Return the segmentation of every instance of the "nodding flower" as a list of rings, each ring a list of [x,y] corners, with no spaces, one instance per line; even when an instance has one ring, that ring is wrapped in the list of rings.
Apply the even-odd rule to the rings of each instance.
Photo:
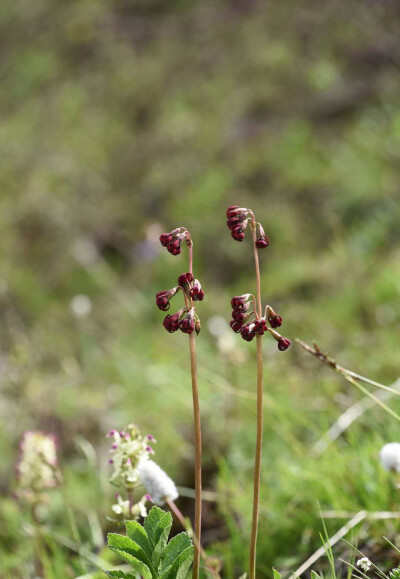
[[[278,341],[278,349],[282,351],[286,350],[290,345],[290,340],[283,337],[273,329],[282,325],[282,318],[275,312],[271,306],[266,306],[264,317],[258,317],[255,310],[255,298],[250,294],[244,294],[242,295],[233,297],[231,301],[232,309],[232,320],[229,324],[235,333],[240,333],[242,338],[246,341],[252,341],[256,335],[262,335],[269,331],[274,339]],[[268,316],[268,320],[270,327],[267,326],[266,316]],[[252,305],[254,309],[250,309]]]
[[[255,217],[253,211],[247,208],[242,208],[238,206],[229,206],[226,213],[227,219],[227,225],[231,232],[231,236],[237,241],[240,242],[245,239],[245,234],[244,232],[249,222],[253,231],[258,231],[257,237],[255,243],[256,249],[262,249],[269,246],[270,242],[264,231],[264,230],[261,224],[255,221]]]
[[[173,255],[179,255],[181,252],[181,245],[184,240],[188,240],[187,232],[185,228],[177,228],[168,233],[164,233],[160,235],[160,241],[163,247],[166,247],[169,253]]]
[[[169,310],[170,306],[170,300],[177,292],[180,288],[179,286],[176,287],[169,290],[161,291],[156,294],[156,304],[159,309],[163,311],[165,311]]]
[[[259,224],[258,223],[259,230],[259,234],[255,244],[258,249],[262,249],[268,247],[270,243],[270,242],[264,231],[263,227]]]
[[[179,276],[178,279],[178,285],[184,288],[185,288],[185,286],[193,282],[194,278],[192,274],[193,273],[187,272],[189,273],[184,273]]]
[[[173,333],[179,330],[180,324],[180,319],[184,310],[184,308],[172,315],[168,315],[164,318],[163,323],[164,328],[170,333]]]
[[[280,351],[284,351],[288,349],[289,348],[291,343],[289,339],[282,337],[278,341],[278,348]]]
[[[192,334],[195,330],[195,315],[194,310],[192,307],[187,313],[187,314],[181,321],[179,326],[182,332],[188,334]]]
[[[266,309],[266,313],[268,316],[268,321],[271,327],[274,328],[280,327],[282,324],[282,317],[275,312],[272,308],[271,306],[267,306]]]
[[[205,295],[204,291],[202,290],[200,282],[196,279],[195,279],[191,288],[189,291],[189,295],[193,300],[194,301],[201,301],[204,299]]]

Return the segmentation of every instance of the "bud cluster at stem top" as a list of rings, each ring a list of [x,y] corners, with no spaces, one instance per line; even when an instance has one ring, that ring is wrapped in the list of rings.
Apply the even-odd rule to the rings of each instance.
[[[180,227],[175,229],[168,233],[161,234],[159,239],[163,247],[166,247],[169,253],[173,255],[179,255],[181,252],[181,245],[183,241],[187,241],[186,242],[189,247],[192,243],[189,232],[184,227]]]
[[[193,303],[204,299],[205,295],[199,280],[195,279],[191,272],[181,274],[178,278],[178,285],[171,289],[156,293],[156,304],[159,309],[163,311],[169,310],[170,306],[170,300],[176,295],[179,290],[182,290],[185,300],[185,306],[172,315],[167,315],[164,319],[163,326],[170,334],[180,330],[184,333],[189,334],[194,332],[199,333],[201,328],[200,321],[196,313]]]
[[[273,328],[279,327],[282,323],[282,319],[269,305],[265,307],[264,317],[260,318],[257,315],[255,309],[255,298],[250,294],[246,294],[233,297],[231,301],[232,311],[232,320],[230,323],[231,327],[235,333],[240,333],[242,338],[247,341],[252,341],[256,335],[262,335],[268,331],[278,343],[278,349],[282,351],[287,349],[290,345],[290,341],[279,334]],[[266,317],[268,317],[269,327],[267,326]]]
[[[254,213],[249,209],[245,208],[241,208],[238,206],[229,206],[226,213],[227,219],[227,225],[231,232],[233,239],[240,242],[244,240],[245,236],[244,232],[249,222],[252,228],[252,229],[258,231],[257,238],[254,245],[259,249],[265,248],[270,244],[268,237],[267,237],[261,224],[255,221]]]

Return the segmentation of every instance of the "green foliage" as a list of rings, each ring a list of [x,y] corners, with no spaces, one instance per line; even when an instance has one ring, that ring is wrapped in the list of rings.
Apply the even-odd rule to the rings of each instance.
[[[108,546],[130,565],[138,573],[145,579],[185,579],[193,558],[193,547],[191,539],[187,533],[181,533],[175,536],[168,543],[168,539],[172,524],[171,514],[164,511],[154,505],[145,520],[143,526],[133,520],[125,522],[127,536],[113,533],[108,533]],[[135,576],[119,571],[105,571],[110,577],[130,579]]]

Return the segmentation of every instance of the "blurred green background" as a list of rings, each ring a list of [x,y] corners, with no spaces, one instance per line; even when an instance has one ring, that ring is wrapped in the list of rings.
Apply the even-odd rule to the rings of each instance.
[[[253,208],[272,242],[261,254],[263,298],[284,317],[283,335],[317,341],[345,366],[389,385],[399,375],[400,213],[400,7],[397,1],[309,0],[302,2],[147,0],[2,0],[0,7],[1,80],[0,181],[1,258],[0,263],[1,356],[0,455],[0,556],[2,577],[34,577],[31,541],[24,529],[27,516],[11,496],[15,488],[14,464],[22,431],[37,428],[58,434],[65,485],[53,494],[48,523],[61,535],[82,543],[92,552],[100,552],[114,493],[108,482],[106,431],[133,421],[158,439],[156,459],[183,489],[179,505],[186,515],[192,516],[193,440],[187,336],[166,334],[154,302],[155,292],[174,286],[178,275],[187,269],[187,256],[171,257],[157,242],[160,233],[185,224],[195,242],[195,272],[207,294],[198,307],[203,329],[197,341],[204,437],[204,485],[212,493],[204,506],[204,543],[209,552],[222,557],[225,578],[237,578],[246,568],[251,509],[253,454],[255,435],[255,343],[246,343],[229,331],[230,297],[255,290],[251,244],[233,242],[225,224],[225,208],[232,204]],[[295,345],[285,353],[278,352],[274,340],[265,339],[266,406],[262,504],[258,558],[258,577],[270,577],[272,565],[284,571],[294,568],[320,545],[318,500],[323,510],[398,510],[398,492],[376,459],[382,443],[399,439],[398,424],[380,409],[371,409],[319,457],[312,448],[343,411],[361,397],[359,393]],[[55,565],[54,577],[74,577],[95,567],[55,541],[47,547]],[[365,522],[354,538],[378,556],[384,533],[396,540],[396,522]],[[327,519],[328,531],[335,532],[345,521]]]

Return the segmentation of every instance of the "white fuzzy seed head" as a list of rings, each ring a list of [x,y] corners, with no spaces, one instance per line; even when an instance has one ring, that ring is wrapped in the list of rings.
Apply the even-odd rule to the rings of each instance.
[[[178,498],[179,494],[173,481],[154,461],[145,459],[140,461],[138,468],[140,479],[147,492],[151,497],[153,501],[156,505],[161,506],[165,504],[166,500],[170,500],[174,501]]]
[[[400,443],[394,443],[385,444],[380,451],[379,455],[381,463],[384,469],[389,471],[400,472]]]

